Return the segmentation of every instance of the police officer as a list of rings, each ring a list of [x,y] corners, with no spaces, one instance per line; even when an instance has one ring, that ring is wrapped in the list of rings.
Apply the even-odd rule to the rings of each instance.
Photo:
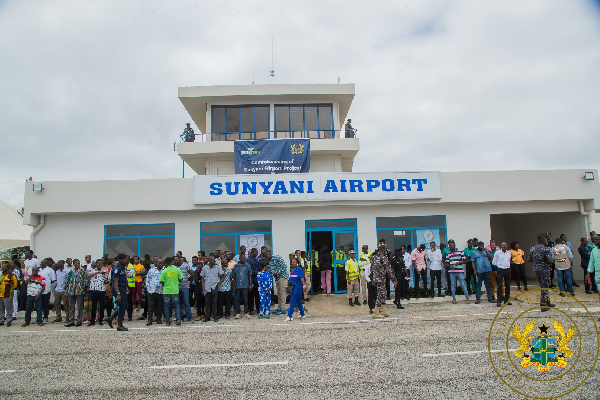
[[[551,248],[546,246],[549,244],[545,233],[537,236],[538,244],[530,249],[528,257],[528,261],[534,263],[534,271],[536,274],[541,288],[546,289],[550,287],[551,283],[551,277],[552,267],[554,260],[552,257]],[[548,311],[550,307],[554,307],[555,305],[551,303],[548,294],[548,290],[542,290],[540,304],[542,312]]]
[[[396,286],[394,303],[398,309],[405,309],[401,304],[401,297],[407,294],[403,291],[409,288],[404,288],[404,284],[406,281],[406,271],[404,259],[402,253],[402,248],[395,249],[394,255],[390,263],[395,275],[398,281],[398,286]]]
[[[105,319],[105,320],[111,329],[113,326],[112,321],[116,316],[118,321],[117,331],[129,331],[123,324],[124,318],[128,303],[127,293],[128,289],[128,282],[126,276],[126,269],[129,259],[125,254],[119,254],[117,257],[117,263],[111,272],[112,281],[111,284],[111,293],[118,308],[113,313],[113,314]]]

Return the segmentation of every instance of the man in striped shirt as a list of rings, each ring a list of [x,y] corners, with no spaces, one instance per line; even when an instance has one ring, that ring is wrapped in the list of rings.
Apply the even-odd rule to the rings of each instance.
[[[457,303],[455,294],[456,292],[456,281],[458,280],[465,295],[467,304],[470,304],[464,273],[464,266],[466,263],[466,257],[462,251],[457,250],[454,241],[450,240],[448,243],[448,247],[449,251],[445,259],[445,264],[449,274],[451,283],[452,305]]]
[[[35,304],[36,314],[36,321],[39,326],[43,326],[42,315],[42,300],[41,296],[45,287],[45,279],[38,274],[39,266],[33,264],[30,271],[31,275],[25,279],[24,284],[27,284],[27,293],[26,304],[25,321],[22,327],[25,327],[29,325],[31,321],[31,314]]]

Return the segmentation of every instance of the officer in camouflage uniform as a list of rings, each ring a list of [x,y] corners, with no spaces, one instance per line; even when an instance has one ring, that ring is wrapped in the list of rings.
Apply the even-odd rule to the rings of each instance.
[[[380,241],[379,244],[379,250],[371,255],[371,269],[370,271],[372,276],[371,281],[375,284],[377,291],[377,298],[373,318],[378,319],[391,316],[390,315],[385,305],[387,292],[386,287],[386,281],[390,278],[393,282],[395,288],[398,282],[390,266],[387,250],[385,243]]]
[[[547,241],[546,234],[541,234],[537,236],[538,244],[530,249],[528,257],[528,261],[534,263],[534,270],[537,276],[541,288],[549,288],[551,284],[551,278],[552,266],[554,262],[552,255],[551,248],[547,247]],[[555,305],[550,303],[550,300],[548,294],[548,290],[542,290],[540,304],[542,307],[541,312],[549,311],[548,307],[554,307]]]

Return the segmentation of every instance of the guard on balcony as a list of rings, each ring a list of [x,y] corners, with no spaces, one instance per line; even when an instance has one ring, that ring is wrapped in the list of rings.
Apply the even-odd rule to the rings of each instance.
[[[190,123],[187,123],[185,128],[181,136],[184,141],[187,142],[193,142],[195,141],[195,137],[194,130],[190,127]]]
[[[345,125],[345,137],[348,138],[354,138],[355,136],[356,130],[352,127],[351,123],[351,119],[348,119]]]

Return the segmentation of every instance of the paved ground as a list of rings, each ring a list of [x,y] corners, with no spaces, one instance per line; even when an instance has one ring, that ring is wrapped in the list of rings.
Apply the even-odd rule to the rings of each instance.
[[[365,306],[350,308],[343,294],[331,297],[317,296],[308,304],[310,318],[285,322],[283,316],[274,316],[269,320],[222,320],[218,322],[187,324],[167,328],[163,325],[146,327],[143,321],[128,322],[129,332],[119,332],[103,327],[64,328],[62,324],[21,328],[22,312],[17,324],[10,328],[0,327],[2,358],[0,365],[0,398],[129,398],[133,399],[164,398],[276,399],[297,398],[371,399],[422,398],[447,399],[517,399],[523,397],[512,392],[499,380],[491,367],[487,350],[487,337],[491,322],[498,309],[492,304],[467,305],[463,299],[455,306],[446,299],[409,301],[405,310],[393,309],[391,318],[372,320]],[[600,376],[594,372],[587,382],[567,399],[599,399]],[[597,318],[600,309],[597,296],[579,295]],[[327,309],[333,315],[321,316]]]

